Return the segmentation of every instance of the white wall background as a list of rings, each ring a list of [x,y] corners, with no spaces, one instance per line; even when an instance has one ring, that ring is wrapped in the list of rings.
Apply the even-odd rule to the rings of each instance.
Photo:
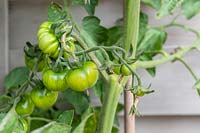
[[[200,100],[195,90],[192,89],[194,81],[185,68],[179,63],[168,63],[158,67],[157,77],[151,78],[146,72],[142,71],[141,72],[145,84],[152,83],[152,88],[155,88],[155,93],[140,99],[139,108],[143,116],[136,120],[137,133],[200,133],[200,116],[199,118],[200,110]],[[39,24],[43,21],[47,19],[47,5],[52,1],[48,0],[9,0],[9,64],[9,69],[19,66],[23,64],[23,47],[26,41],[36,42],[36,32]],[[115,21],[115,20],[122,17],[122,0],[104,0],[97,9],[96,15],[102,18],[102,25],[111,26]],[[165,46],[166,50],[170,51],[178,46],[182,46],[189,45],[194,39],[191,33],[185,33],[177,28],[167,30],[169,34],[168,40]],[[192,65],[195,71],[200,74],[200,62],[198,61],[200,57],[200,53],[196,51],[195,52],[188,54],[185,58],[188,63]],[[149,14],[150,24],[155,25],[161,25],[167,23],[171,17],[166,18],[160,21],[155,21],[154,18],[155,12],[149,8],[143,7],[144,11]],[[190,22],[186,21],[184,17],[181,17],[177,20],[182,23],[188,24],[196,29],[200,29],[200,15],[193,18]],[[72,10],[75,17],[79,22],[86,13],[78,7],[74,7]],[[121,133],[123,133],[123,112],[120,117],[121,121]],[[5,18],[1,17],[1,11],[0,13],[0,24],[5,25]],[[2,4],[7,0],[0,0],[0,11],[4,9]],[[2,61],[7,59],[0,58]],[[0,41],[4,39],[0,37]],[[0,28],[0,33],[3,31]],[[6,46],[2,47],[6,49]]]

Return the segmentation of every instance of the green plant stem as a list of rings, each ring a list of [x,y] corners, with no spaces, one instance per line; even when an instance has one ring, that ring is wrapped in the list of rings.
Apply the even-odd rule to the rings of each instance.
[[[61,47],[62,45],[61,49],[65,49],[63,50],[69,54],[69,55],[73,57],[74,60],[76,60],[76,57],[73,52],[70,51],[66,44],[66,41],[65,43],[67,33],[66,32],[62,35],[61,40]],[[62,56],[62,55],[61,54],[61,56]]]
[[[117,50],[123,53],[124,55],[126,52],[123,48],[115,46],[107,47],[109,46],[94,46],[96,47],[89,48],[89,49],[77,52],[74,53],[78,56],[84,54],[82,53],[87,53],[102,49],[107,50],[105,51],[110,51]]]
[[[125,49],[128,53],[129,52],[131,47],[132,47],[132,52],[131,57],[134,58],[135,58],[137,45],[139,32],[139,24],[140,8],[140,0],[126,0],[126,7],[125,16],[126,14],[125,19]]]
[[[160,27],[162,27],[166,28],[174,26],[177,27],[185,29],[187,31],[189,31],[193,33],[198,37],[200,37],[200,35],[199,31],[196,30],[190,27],[183,24],[177,23],[173,21],[172,22],[168,24],[163,26],[158,26]]]
[[[35,120],[48,122],[52,122],[52,120],[46,118],[38,117],[29,117],[28,119],[32,120],[31,121]]]
[[[112,128],[116,111],[118,103],[118,101],[123,90],[123,85],[127,82],[128,78],[127,77],[123,78],[121,82],[120,81],[120,77],[117,75],[110,75],[109,80],[109,84],[105,94],[106,94],[105,99],[104,99],[101,111],[99,127],[98,128],[98,133],[111,133]]]
[[[200,42],[200,38],[198,38],[192,45],[187,47],[183,48],[176,53],[163,58],[150,61],[137,61],[135,62],[136,68],[152,68],[165,63],[176,59],[176,58],[180,58],[182,57],[190,51],[196,48]]]
[[[81,47],[85,50],[89,49],[87,45],[85,43],[77,34],[73,33],[72,35],[79,43]],[[98,66],[99,68],[101,65],[101,63],[98,59],[94,54],[95,53],[90,53],[88,54],[89,56]],[[109,79],[108,80],[108,75],[106,71],[101,71],[101,73],[105,80],[108,81]]]
[[[198,81],[198,78],[191,67],[182,59],[181,58],[177,58],[176,60],[180,61],[188,70],[191,74],[195,80],[196,81]]]

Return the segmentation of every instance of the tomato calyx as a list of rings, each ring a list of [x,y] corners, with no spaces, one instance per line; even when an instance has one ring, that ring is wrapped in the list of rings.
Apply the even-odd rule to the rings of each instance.
[[[151,85],[150,85],[146,88],[140,85],[136,86],[132,87],[133,88],[129,90],[135,95],[141,97],[147,94],[153,93],[154,91],[155,90],[150,90]]]

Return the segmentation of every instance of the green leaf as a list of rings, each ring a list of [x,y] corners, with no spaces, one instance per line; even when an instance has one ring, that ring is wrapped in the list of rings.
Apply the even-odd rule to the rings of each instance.
[[[82,21],[82,27],[80,31],[80,34],[83,39],[88,46],[89,48],[100,45],[107,40],[107,29],[104,27],[100,25],[100,19],[96,18],[98,17],[92,16],[89,16],[85,17]],[[100,61],[103,62],[104,60],[104,59],[101,53],[99,52],[101,51],[96,51],[95,54]]]
[[[123,25],[117,25],[115,26],[114,26],[108,29],[107,33],[107,37],[108,37],[104,44],[104,45],[109,46],[115,45],[114,44],[118,46],[122,46],[123,42]],[[139,32],[139,37],[138,42],[140,42],[144,36],[145,33],[147,29],[148,19],[148,15],[146,13],[140,12],[140,17]]]
[[[50,122],[52,123],[47,124],[44,126],[31,132],[32,133],[71,133],[71,126],[61,123],[54,122]]]
[[[58,22],[57,21],[66,19],[67,15],[68,14],[64,11],[62,9],[59,5],[55,3],[51,3],[48,7],[48,21],[54,22]]]
[[[148,15],[146,13],[140,12],[140,17],[139,30],[139,35],[138,42],[140,42],[144,36],[146,31],[147,31],[148,19]]]
[[[82,28],[92,39],[94,41],[96,45],[101,43],[107,39],[107,29],[104,27],[100,25],[100,19],[94,16],[87,16],[83,18],[82,23]]]
[[[10,104],[12,99],[11,98],[11,97],[5,95],[1,95],[0,98],[0,108],[2,112],[6,112],[10,109],[11,105],[12,104]]]
[[[137,50],[138,51],[149,51],[147,52],[161,50],[164,43],[166,39],[167,35],[165,31],[161,29],[152,28],[150,29],[146,32],[144,37],[141,42],[142,43],[139,43]]]
[[[13,132],[13,131],[16,127],[18,123],[18,117],[17,113],[16,113],[14,108],[12,108],[6,115],[3,119],[2,121],[1,119],[0,126],[0,132],[3,133],[9,133]]]
[[[7,89],[16,88],[22,85],[27,81],[28,81],[29,73],[29,69],[26,67],[18,67],[14,69],[10,71],[10,72],[5,78],[3,83],[5,88]]]
[[[113,127],[111,133],[119,133],[119,129],[117,127]]]
[[[79,4],[83,6],[87,12],[89,16],[90,15],[93,16],[95,12],[95,8],[98,4],[98,0],[88,0],[87,4],[86,2],[85,4],[85,0],[73,0],[73,2],[72,0],[73,4]]]
[[[81,114],[89,107],[89,103],[88,98],[83,92],[78,92],[68,89],[62,94],[64,95],[64,99],[66,99],[66,103],[67,102],[72,105],[73,105],[73,106],[75,109],[76,114]]]
[[[156,68],[154,67],[152,68],[148,68],[146,69],[149,74],[153,77],[157,76],[156,75]]]
[[[92,14],[93,16],[95,12],[95,8],[98,4],[98,0],[90,0],[90,3],[85,4],[84,6],[85,10],[89,13],[88,14],[92,16]]]
[[[85,125],[84,129],[84,133],[95,133],[97,129],[97,117],[98,117],[96,113],[92,113],[94,114],[90,117],[88,119]]]
[[[161,0],[142,0],[142,2],[152,7],[153,8],[158,10],[159,8],[160,10],[161,4]]]
[[[62,123],[64,123],[68,125],[71,125],[73,120],[74,114],[74,110],[69,110],[65,111],[59,115],[58,119],[56,120]]]
[[[165,16],[169,15],[170,14],[178,7],[182,4],[184,0],[162,0],[162,4],[161,7],[156,15],[157,18],[160,19]]]
[[[185,0],[182,5],[182,8],[183,14],[188,18],[186,19],[190,19],[198,13],[200,12],[200,1],[198,0]]]
[[[80,123],[73,131],[73,133],[84,133],[85,128],[88,120],[90,120],[88,119],[94,115],[94,114],[91,107],[89,107],[83,114],[81,118],[81,122]],[[89,130],[88,127],[87,130]]]
[[[123,39],[121,39],[123,36],[123,27],[121,26],[115,26],[110,28],[109,27],[107,34],[108,37],[105,43],[106,46],[111,46],[115,44],[118,45],[122,44]]]
[[[92,86],[93,91],[96,97],[97,96],[101,102],[102,104],[103,102],[103,100],[105,96],[105,86],[106,82],[103,78],[99,78],[97,82],[93,88]]]

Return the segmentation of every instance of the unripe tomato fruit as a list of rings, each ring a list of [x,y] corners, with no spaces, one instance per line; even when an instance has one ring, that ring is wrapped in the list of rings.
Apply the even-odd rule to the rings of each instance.
[[[53,58],[57,58],[59,54],[59,49],[60,45],[58,40],[55,34],[53,34],[51,30],[52,22],[46,21],[41,24],[37,33],[37,37],[39,45],[39,47],[42,51],[43,53],[50,54]]]
[[[37,59],[39,58],[35,57],[30,57],[25,54],[25,63],[28,68],[32,70],[33,70],[36,63],[37,63]],[[37,72],[40,72],[45,68],[46,64],[45,60],[40,60],[42,61],[39,61],[37,68]]]
[[[68,86],[65,79],[66,77],[67,71],[65,70],[61,72],[54,72],[53,70],[49,69],[48,69],[44,71],[42,77],[43,84],[45,85],[48,90],[55,91],[63,91],[67,89],[68,87]]]
[[[33,112],[35,107],[33,102],[32,101],[30,97],[30,94],[26,94],[22,96],[20,100],[17,104],[15,108],[16,112],[20,115],[29,115],[33,113],[31,112]]]
[[[45,88],[36,88],[32,90],[31,93],[31,98],[36,107],[37,107],[41,109],[46,109],[54,105],[56,101],[58,96],[58,92],[54,91],[51,91]]]
[[[96,64],[90,61],[89,61],[85,63],[82,67],[72,70],[69,71],[66,77],[66,81],[70,89],[74,90],[75,91],[84,91],[89,88],[93,86],[97,82],[99,73]]]
[[[131,75],[131,72],[126,65],[122,64],[124,65],[119,66],[115,66],[112,68],[113,72],[119,75],[121,74],[125,76],[127,76]],[[134,63],[129,66],[134,70],[136,70],[136,67]],[[115,62],[117,61],[112,61]]]

